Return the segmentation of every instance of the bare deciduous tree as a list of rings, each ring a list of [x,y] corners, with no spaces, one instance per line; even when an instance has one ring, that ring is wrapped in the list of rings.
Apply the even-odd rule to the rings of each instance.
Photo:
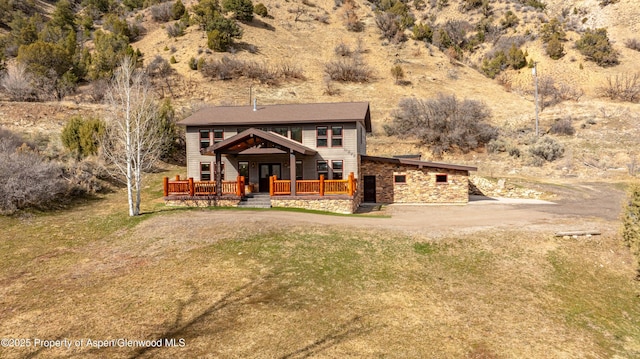
[[[144,73],[136,69],[134,61],[130,57],[125,57],[116,71],[105,96],[108,110],[105,117],[106,127],[102,145],[104,157],[111,166],[114,174],[123,179],[127,186],[127,191],[130,216],[140,215],[141,194],[143,173],[152,167],[160,155],[161,149],[160,143],[163,143],[165,134],[160,131],[157,108],[158,107],[150,92],[150,86]]]
[[[598,89],[601,95],[612,100],[618,100],[630,102],[636,102],[640,101],[640,73],[630,74],[625,73],[612,76],[608,76],[604,84]]]
[[[26,71],[26,66],[20,63],[8,67],[5,75],[0,80],[0,84],[8,93],[13,101],[25,101],[35,97],[35,90],[31,82],[32,76]]]
[[[68,188],[62,177],[62,168],[56,163],[45,159],[35,151],[19,137],[8,130],[0,129],[0,214],[11,213],[24,208],[35,208],[46,209],[59,203],[67,192]]]
[[[443,153],[458,149],[465,153],[483,146],[498,136],[498,129],[487,123],[491,116],[490,111],[486,104],[479,101],[467,99],[459,100],[453,95],[447,95],[439,94],[437,98],[421,100],[413,98],[405,98],[400,101],[397,109],[392,112],[393,119],[391,123],[383,127],[388,135],[395,135],[401,138],[417,138],[423,143],[430,146],[433,154],[440,157]]]

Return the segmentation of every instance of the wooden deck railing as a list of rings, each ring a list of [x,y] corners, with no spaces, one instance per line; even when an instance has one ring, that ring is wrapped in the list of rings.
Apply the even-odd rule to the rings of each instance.
[[[323,175],[321,175],[319,180],[296,180],[296,195],[321,195],[319,196],[341,194],[353,196],[356,190],[357,183],[354,174],[350,173],[347,179],[343,180],[325,180]],[[291,195],[291,180],[279,180],[273,175],[270,179],[270,196],[285,195]]]
[[[308,194],[316,194],[320,193],[320,181],[318,180],[297,180],[296,183],[296,193],[301,195]]]
[[[182,181],[178,175],[175,180],[170,181],[168,177],[164,177],[163,182],[163,193],[165,197],[177,195],[184,196],[209,196],[217,194],[215,181],[195,181],[191,178]],[[238,176],[236,181],[222,181],[222,188],[221,195],[231,195],[244,196],[245,192],[245,180],[243,176]]]
[[[279,195],[290,194],[291,188],[291,181],[287,180],[277,180],[274,178],[272,178],[270,188],[271,188],[270,192],[272,192],[271,196],[275,195]]]

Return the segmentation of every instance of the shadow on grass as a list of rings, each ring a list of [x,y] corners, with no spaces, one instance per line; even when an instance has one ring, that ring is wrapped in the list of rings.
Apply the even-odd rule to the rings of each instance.
[[[362,322],[362,316],[354,316],[354,317],[341,325],[336,329],[321,338],[306,346],[278,358],[282,359],[298,359],[311,357],[348,339],[368,333],[369,331]]]
[[[193,305],[197,304],[199,293],[197,288],[192,284],[190,298],[181,302],[177,310],[173,323],[162,332],[157,335],[155,340],[170,340],[176,338],[193,339],[203,335],[204,326],[209,325],[224,316],[220,311],[231,307],[255,303],[278,302],[282,301],[281,294],[288,291],[288,287],[280,285],[272,286],[271,279],[275,278],[276,274],[268,274],[252,281],[236,289],[231,291],[190,319],[185,318],[185,312]],[[346,340],[366,333],[370,331],[363,322],[362,316],[355,316],[338,327],[312,343],[280,357],[282,359],[290,359],[307,358],[336,345]],[[133,359],[141,357],[163,347],[144,347],[136,350],[129,358]],[[229,324],[224,328],[211,328],[206,331],[220,332],[234,327],[232,322],[226,320],[222,322]]]
[[[248,304],[252,301],[280,301],[278,294],[289,289],[281,286],[269,289],[269,281],[276,275],[268,274],[227,293],[220,299],[207,307],[194,317],[185,321],[185,312],[189,306],[195,304],[199,294],[197,288],[191,286],[192,292],[190,298],[179,305],[174,322],[163,332],[156,336],[162,340],[176,338],[195,338],[201,336],[202,328],[199,326],[209,324],[216,318],[220,317],[219,312],[228,307]],[[362,316],[356,316],[311,344],[280,357],[283,359],[306,358],[327,349],[355,336],[361,335],[369,331],[362,322]],[[147,347],[137,349],[130,358],[139,358],[159,348]],[[228,329],[234,326],[228,324]],[[218,328],[218,331],[225,328]]]

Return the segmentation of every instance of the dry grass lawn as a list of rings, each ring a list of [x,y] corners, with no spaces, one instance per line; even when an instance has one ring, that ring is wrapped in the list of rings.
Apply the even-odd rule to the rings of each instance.
[[[428,233],[400,232],[391,229],[304,224],[297,222],[252,219],[252,211],[185,210],[165,208],[158,200],[158,181],[152,181],[145,201],[147,214],[135,219],[127,219],[123,193],[115,193],[66,211],[16,218],[0,218],[3,233],[0,243],[0,337],[83,340],[83,346],[69,349],[23,348],[0,348],[0,357],[131,358],[215,357],[220,358],[302,358],[306,357],[489,358],[630,358],[640,356],[640,309],[632,259],[615,232],[616,221],[600,221],[604,236],[576,239],[556,239],[547,232],[519,227],[434,236]],[[86,346],[86,339],[105,340],[122,338],[130,340],[185,339],[184,347],[140,348],[98,348]],[[367,221],[393,221],[387,218],[367,218]],[[320,219],[327,223],[326,216],[304,214]]]

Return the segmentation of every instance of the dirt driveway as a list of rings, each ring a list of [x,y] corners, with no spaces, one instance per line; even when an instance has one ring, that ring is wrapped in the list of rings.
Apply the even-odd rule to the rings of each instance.
[[[193,221],[193,225],[215,221],[229,225],[235,222],[247,224],[271,226],[294,225],[327,225],[343,227],[376,228],[391,230],[399,232],[427,234],[431,237],[437,237],[460,233],[470,233],[487,229],[525,229],[551,235],[558,231],[581,230],[598,230],[605,234],[615,234],[618,229],[618,223],[624,191],[606,183],[583,183],[553,189],[556,196],[552,202],[535,200],[521,200],[478,197],[472,198],[468,205],[404,205],[398,204],[383,206],[380,210],[372,209],[369,216],[336,216],[278,211],[243,211],[189,212],[189,222]]]

